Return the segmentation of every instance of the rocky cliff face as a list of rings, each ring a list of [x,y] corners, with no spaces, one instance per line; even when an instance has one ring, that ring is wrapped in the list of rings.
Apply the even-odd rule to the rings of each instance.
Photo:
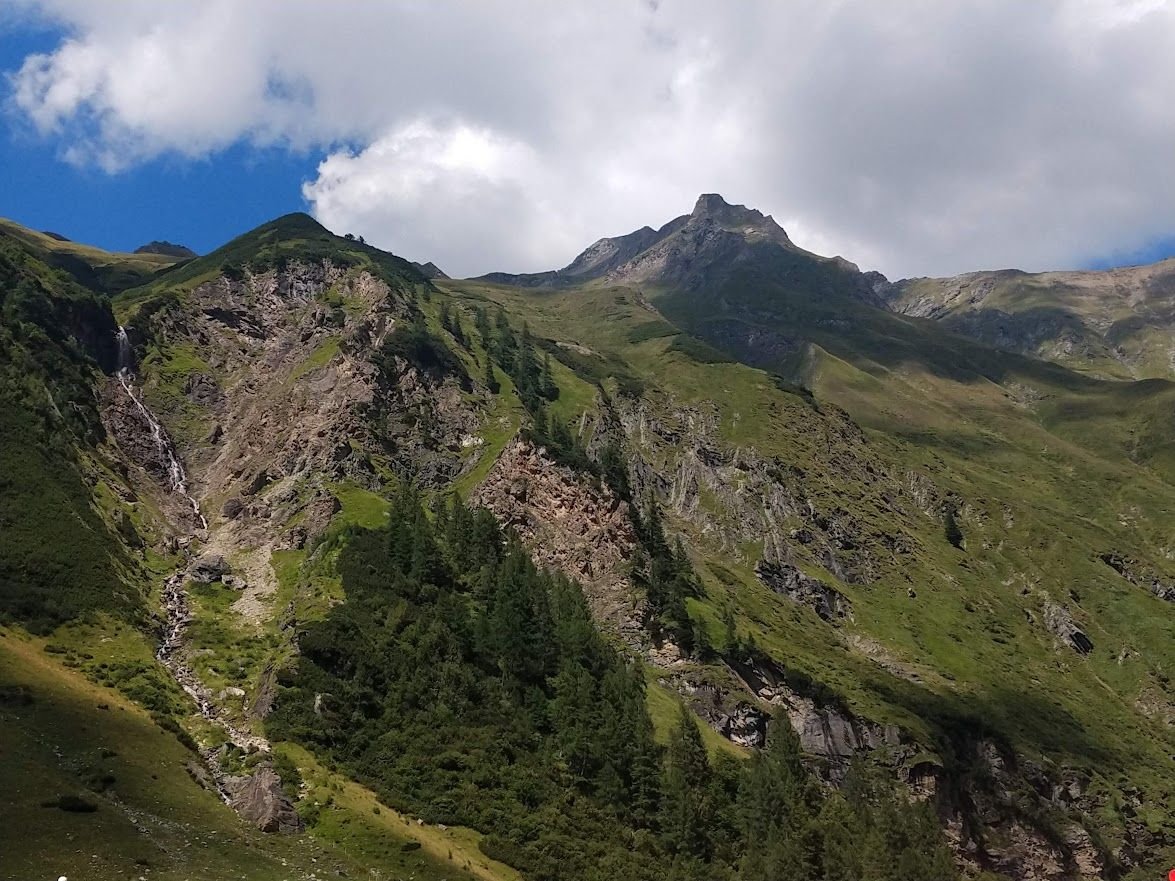
[[[703,719],[734,742],[747,747],[762,746],[768,718],[774,707],[785,707],[807,752],[833,763],[843,772],[847,760],[861,751],[899,743],[896,729],[884,729],[856,719],[846,711],[824,706],[788,687],[781,669],[751,660],[732,666],[709,667],[688,662],[675,647],[654,645],[649,629],[649,610],[628,576],[628,564],[637,546],[626,505],[607,489],[554,462],[543,449],[518,441],[505,450],[472,498],[518,533],[539,563],[581,581],[593,615],[604,630],[620,638],[631,653],[640,654],[659,670],[666,685],[683,695]],[[808,594],[796,587],[799,602],[828,603],[830,616],[846,613],[847,601],[828,587],[824,593],[809,585],[820,583],[808,578]]]
[[[557,465],[543,450],[523,441],[515,441],[504,450],[483,482],[471,498],[494,513],[503,525],[516,531],[540,564],[580,581],[594,617],[605,630],[618,637],[634,652],[649,647],[647,602],[634,591],[629,575],[629,563],[637,544],[625,501],[616,498],[606,486],[594,484],[570,469]]]
[[[291,262],[283,268],[237,278],[222,276],[194,287],[183,299],[163,306],[129,329],[137,349],[145,354],[143,395],[169,426],[190,470],[195,491],[225,549],[263,546],[298,547],[323,527],[335,509],[330,489],[344,482],[373,487],[388,470],[431,481],[453,478],[467,458],[456,440],[476,429],[478,418],[455,384],[423,375],[401,360],[381,369],[372,358],[397,323],[408,319],[410,297],[366,271],[344,268],[325,260],[315,263]],[[110,409],[113,432],[121,446],[152,469],[151,456],[139,456],[142,436],[120,404]],[[435,421],[434,441],[424,438],[416,423],[423,407]]]
[[[803,600],[798,575],[789,589],[785,572],[800,563],[825,570],[831,578],[824,583],[835,593],[834,580],[866,585],[914,549],[916,541],[900,528],[901,517],[891,517],[887,528],[864,522],[850,511],[822,500],[829,476],[857,478],[860,493],[879,498],[893,512],[908,507],[907,516],[926,516],[915,508],[899,480],[879,469],[859,428],[843,417],[811,421],[816,433],[807,442],[824,449],[819,466],[808,473],[779,457],[769,458],[747,447],[735,447],[721,437],[717,409],[707,404],[682,406],[666,400],[654,409],[648,402],[620,402],[618,419],[633,453],[634,482],[640,493],[652,492],[678,516],[690,521],[700,533],[727,551],[750,542],[762,543],[762,557],[746,561],[751,567],[761,565],[760,578],[773,581],[777,591],[810,605],[811,590]],[[845,617],[850,607],[830,595],[828,600],[845,614],[833,612],[829,618]]]

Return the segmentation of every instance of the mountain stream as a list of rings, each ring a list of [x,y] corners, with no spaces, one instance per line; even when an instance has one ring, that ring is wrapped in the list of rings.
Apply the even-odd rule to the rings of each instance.
[[[184,659],[187,626],[192,619],[185,585],[189,581],[186,559],[177,570],[164,581],[162,597],[166,618],[165,635],[155,655],[183,690],[192,698],[201,716],[224,731],[229,741],[243,750],[269,752],[270,746],[267,740],[236,727],[213,700],[212,694]],[[117,330],[118,364],[116,378],[149,427],[152,439],[167,470],[168,489],[184,499],[190,505],[201,531],[188,535],[189,539],[206,537],[208,525],[197,500],[188,491],[186,472],[167,433],[136,391],[133,353],[129,337],[121,325]],[[201,754],[221,798],[227,803],[231,801],[219,749],[202,749]]]

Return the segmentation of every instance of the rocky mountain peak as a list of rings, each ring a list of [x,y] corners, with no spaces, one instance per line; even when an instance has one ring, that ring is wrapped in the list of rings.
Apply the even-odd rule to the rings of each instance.
[[[745,237],[759,239],[766,238],[788,246],[792,245],[784,229],[777,224],[771,216],[742,205],[731,205],[719,194],[710,193],[699,195],[689,219],[689,223],[710,222],[730,231],[742,233]]]
[[[181,259],[190,259],[199,256],[195,251],[183,245],[164,240],[154,240],[135,249],[134,254],[154,254]]]

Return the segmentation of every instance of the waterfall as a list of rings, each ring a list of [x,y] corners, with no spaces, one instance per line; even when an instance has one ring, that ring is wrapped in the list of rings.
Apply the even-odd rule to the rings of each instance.
[[[185,564],[164,581],[162,598],[167,622],[164,636],[155,656],[165,666],[177,683],[193,700],[201,717],[224,730],[230,742],[245,750],[269,752],[271,747],[266,739],[236,727],[212,699],[212,694],[184,659],[185,631],[192,618],[185,587],[188,575]],[[136,391],[133,351],[126,329],[119,325],[116,334],[118,357],[116,377],[126,394],[149,427],[152,440],[166,465],[169,489],[187,501],[204,531],[209,527],[195,498],[188,493],[186,472],[167,433]],[[199,751],[221,800],[232,806],[232,792],[228,785],[228,776],[222,764],[219,748],[207,747]]]
[[[186,473],[171,441],[160,423],[146,406],[134,389],[133,355],[129,338],[124,327],[119,325],[116,335],[118,350],[118,362],[117,379],[150,428],[152,440],[167,466],[169,489],[186,499],[203,529],[207,530],[208,525],[195,498],[188,493]]]
[[[129,337],[124,327],[120,325],[117,329],[116,334],[118,365],[117,372],[120,377],[133,374],[133,354]]]

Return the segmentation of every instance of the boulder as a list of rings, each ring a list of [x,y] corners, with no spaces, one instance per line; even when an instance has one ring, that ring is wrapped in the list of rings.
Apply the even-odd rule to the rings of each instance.
[[[216,554],[208,554],[201,557],[193,563],[189,570],[189,578],[199,583],[210,583],[220,580],[231,571],[231,567],[223,556]]]
[[[303,825],[291,801],[282,790],[280,778],[271,766],[263,764],[258,766],[251,776],[230,779],[227,784],[231,807],[244,819],[251,822],[264,832],[290,834],[302,831]]]

